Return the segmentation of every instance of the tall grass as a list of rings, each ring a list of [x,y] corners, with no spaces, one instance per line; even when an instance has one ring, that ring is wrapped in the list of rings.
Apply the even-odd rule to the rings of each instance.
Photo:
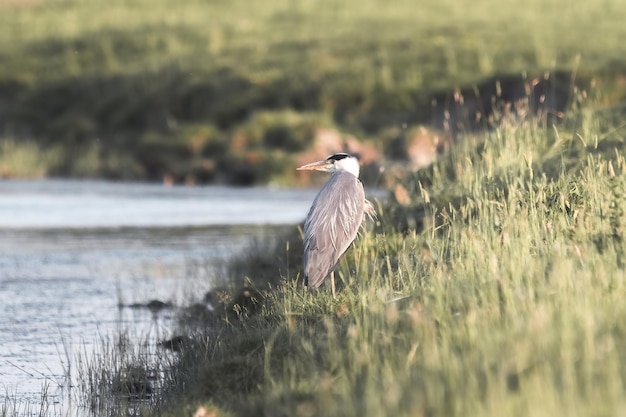
[[[333,299],[328,287],[312,292],[301,285],[301,235],[295,230],[274,244],[263,244],[233,264],[229,274],[239,289],[214,292],[212,312],[198,305],[181,314],[181,332],[192,328],[178,353],[152,355],[120,343],[85,365],[83,376],[85,401],[95,400],[97,412],[120,416],[130,405],[137,413],[170,415],[191,414],[199,405],[223,415],[313,416],[408,415],[450,416],[617,415],[625,408],[626,338],[624,218],[626,180],[624,151],[626,127],[618,117],[605,117],[583,106],[558,127],[548,126],[540,119],[503,115],[493,130],[466,138],[430,167],[399,179],[409,197],[403,208],[392,202],[378,202],[379,220],[362,234],[338,265],[339,298]],[[120,395],[144,397],[144,388],[158,386],[158,392],[138,403],[120,401]]]
[[[49,391],[49,386],[47,383],[42,386],[39,401],[32,400],[32,401],[20,399],[17,394],[13,394],[9,392],[5,392],[3,398],[0,402],[0,417],[7,417],[34,416],[60,416],[62,413],[55,403],[48,395]]]
[[[76,405],[72,411],[80,410],[88,415],[124,415],[145,413],[154,408],[164,397],[162,386],[171,382],[174,359],[171,352],[159,348],[152,337],[143,337],[131,336],[130,332],[122,330],[119,334],[103,336],[96,350],[82,352],[76,357],[77,373],[75,377]]]
[[[622,301],[626,292],[623,245],[625,196],[624,126],[610,126],[595,118],[595,129],[586,129],[581,122],[566,131],[547,128],[533,120],[508,125],[461,144],[430,168],[406,178],[402,184],[412,191],[412,208],[421,208],[431,220],[423,222],[423,228],[398,230],[395,224],[404,224],[391,204],[379,204],[380,224],[369,229],[340,262],[338,273],[343,286],[335,301],[328,290],[306,291],[295,263],[287,276],[274,272],[247,271],[249,280],[283,279],[277,290],[254,292],[255,310],[238,309],[232,301],[216,312],[202,345],[182,353],[177,365],[178,377],[170,387],[178,398],[165,406],[173,415],[201,404],[238,415],[304,416],[419,415],[440,416],[615,415],[625,408],[626,312]],[[271,259],[299,259],[298,239],[292,237],[288,244],[277,244]]]

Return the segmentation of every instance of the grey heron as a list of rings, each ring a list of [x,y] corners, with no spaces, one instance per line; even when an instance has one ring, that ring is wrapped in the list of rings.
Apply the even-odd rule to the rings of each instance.
[[[304,283],[311,288],[318,288],[322,283],[330,273],[333,298],[335,295],[334,270],[340,258],[355,239],[367,213],[371,218],[374,214],[373,206],[365,199],[364,188],[359,178],[360,167],[357,159],[353,156],[343,153],[335,153],[324,160],[300,166],[297,170],[314,170],[333,173],[330,178],[321,189],[315,198],[309,211],[304,224]]]

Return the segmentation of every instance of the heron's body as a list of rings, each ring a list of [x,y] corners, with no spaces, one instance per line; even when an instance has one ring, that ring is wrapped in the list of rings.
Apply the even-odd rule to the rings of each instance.
[[[303,166],[298,169],[332,172],[331,177],[322,188],[316,197],[310,209],[304,224],[304,264],[305,284],[312,288],[316,288],[320,286],[328,275],[332,274],[341,256],[355,239],[363,222],[365,212],[371,210],[371,206],[365,199],[364,189],[359,177],[359,164],[355,158],[346,154],[333,154],[325,160]],[[333,296],[334,294],[334,278],[333,280]]]
[[[316,197],[304,224],[304,250],[305,284],[313,288],[319,287],[327,276],[333,271],[341,256],[345,252],[356,237],[363,220],[365,196],[361,181],[351,173],[342,171],[334,172]],[[326,201],[337,199],[336,204],[325,204]]]

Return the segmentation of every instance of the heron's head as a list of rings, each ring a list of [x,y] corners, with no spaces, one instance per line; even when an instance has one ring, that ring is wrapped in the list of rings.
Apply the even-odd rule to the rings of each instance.
[[[336,172],[343,171],[351,173],[358,178],[360,169],[357,158],[345,153],[336,153],[321,161],[311,163],[297,168],[297,170],[314,170],[333,173]]]

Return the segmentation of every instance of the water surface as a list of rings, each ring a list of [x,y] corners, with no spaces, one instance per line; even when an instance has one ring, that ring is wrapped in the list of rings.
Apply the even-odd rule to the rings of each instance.
[[[33,228],[83,228],[106,227],[166,227],[249,224],[293,224],[303,219],[317,191],[308,189],[304,190],[271,188],[195,187],[174,186],[168,187],[157,184],[126,184],[91,181],[0,181],[0,228],[16,229]]]
[[[300,222],[304,218],[317,190],[290,190],[266,188],[177,187],[143,184],[121,184],[91,181],[0,181],[0,390],[19,401],[39,402],[42,386],[47,385],[51,403],[61,403],[65,392],[72,381],[67,381],[68,369],[74,366],[77,351],[89,352],[101,338],[132,327],[134,333],[168,337],[174,312],[166,311],[157,317],[145,309],[119,309],[118,304],[144,303],[156,299],[179,305],[199,300],[220,272],[223,260],[242,250],[253,237],[270,237],[278,233],[275,228]]]

